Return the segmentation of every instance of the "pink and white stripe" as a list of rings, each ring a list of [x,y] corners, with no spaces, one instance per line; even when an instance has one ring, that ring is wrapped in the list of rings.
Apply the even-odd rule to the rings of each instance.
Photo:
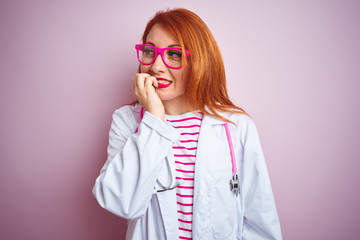
[[[181,136],[179,141],[173,145],[174,157],[175,157],[176,179],[180,179],[184,180],[184,183],[176,188],[178,220],[179,239],[192,239],[192,223],[193,209],[194,187],[194,183],[195,163],[198,139],[202,119],[203,115],[199,113],[192,113],[190,112],[185,114],[177,116],[173,115],[166,115],[167,121],[179,132]]]

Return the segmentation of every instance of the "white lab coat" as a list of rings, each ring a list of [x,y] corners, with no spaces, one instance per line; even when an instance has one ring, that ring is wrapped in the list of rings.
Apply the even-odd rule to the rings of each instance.
[[[229,239],[257,240],[264,239],[282,239],[279,221],[272,192],[266,165],[261,148],[256,128],[251,119],[245,115],[228,113],[223,115],[237,125],[229,124],[240,181],[240,193],[238,197],[230,190],[230,180],[232,176],[232,167],[229,147],[223,121],[204,115],[200,130],[195,167],[194,195],[193,204],[193,229],[192,234],[194,240]],[[128,227],[126,239],[148,239],[152,240],[171,239],[178,239],[178,230],[176,190],[155,193],[173,182],[172,187],[176,183],[174,174],[175,166],[172,145],[178,140],[180,136],[176,129],[146,111],[140,124],[140,105],[135,106],[125,106],[115,111],[109,135],[108,158],[95,182],[93,193],[100,205],[107,210],[123,218],[128,219]],[[138,126],[138,132],[134,133]]]

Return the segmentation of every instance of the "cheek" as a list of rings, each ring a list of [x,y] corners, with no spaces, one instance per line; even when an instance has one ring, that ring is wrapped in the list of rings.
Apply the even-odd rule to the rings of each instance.
[[[177,85],[182,88],[185,88],[186,83],[185,78],[181,72],[179,72],[173,75],[174,77],[177,81]]]
[[[140,72],[143,73],[148,73],[150,69],[150,66],[144,65],[140,65]]]

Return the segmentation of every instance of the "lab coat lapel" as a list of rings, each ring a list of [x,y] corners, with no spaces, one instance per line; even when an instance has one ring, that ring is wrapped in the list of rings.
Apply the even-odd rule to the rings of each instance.
[[[225,139],[225,144],[223,139],[215,132],[222,130],[224,122],[220,120],[205,115],[202,122],[199,136],[195,169],[194,195],[193,210],[193,239],[201,239],[201,237],[205,227],[209,226],[210,216],[210,197],[209,195],[211,188],[214,184],[213,175],[216,170],[215,168],[216,164],[215,163],[221,156],[219,149],[223,149],[226,148],[226,137]]]
[[[213,176],[216,169],[216,161],[221,157],[223,157],[224,149],[228,152],[227,147],[226,137],[218,137],[222,134],[215,131],[224,131],[223,125],[224,121],[204,115],[201,126],[199,136],[197,150],[197,156],[195,162],[194,200],[193,201],[193,239],[201,239],[204,229],[209,226],[210,216],[210,201],[209,194],[212,186],[214,185]],[[157,194],[167,239],[177,239],[179,232],[178,230],[176,189],[158,193]],[[175,174],[175,164],[172,150],[168,156],[171,170]],[[164,184],[167,184],[170,177],[170,172],[166,171],[169,175],[162,173],[160,178]]]

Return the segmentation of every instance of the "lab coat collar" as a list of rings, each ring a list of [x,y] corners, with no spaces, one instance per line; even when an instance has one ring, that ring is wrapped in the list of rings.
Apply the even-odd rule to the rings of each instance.
[[[226,122],[222,120],[212,116],[204,115],[203,121],[205,120],[207,122],[211,125],[223,124],[227,123]],[[224,112],[218,112],[218,114],[226,119],[230,119],[229,118],[230,113]],[[211,112],[207,106],[205,106],[205,110],[209,112]]]
[[[204,115],[203,120],[204,121],[210,124],[210,125],[225,124],[226,122],[222,120],[212,116]],[[134,107],[134,109],[133,110],[138,113],[140,113],[141,107],[142,107],[140,103],[137,103]],[[218,112],[219,115],[227,119],[229,119],[229,116],[230,114],[226,112]],[[211,112],[209,108],[206,105],[205,107],[206,111]]]
[[[134,106],[133,111],[138,112],[136,113],[140,113],[141,107],[142,107],[140,103],[136,103]]]

